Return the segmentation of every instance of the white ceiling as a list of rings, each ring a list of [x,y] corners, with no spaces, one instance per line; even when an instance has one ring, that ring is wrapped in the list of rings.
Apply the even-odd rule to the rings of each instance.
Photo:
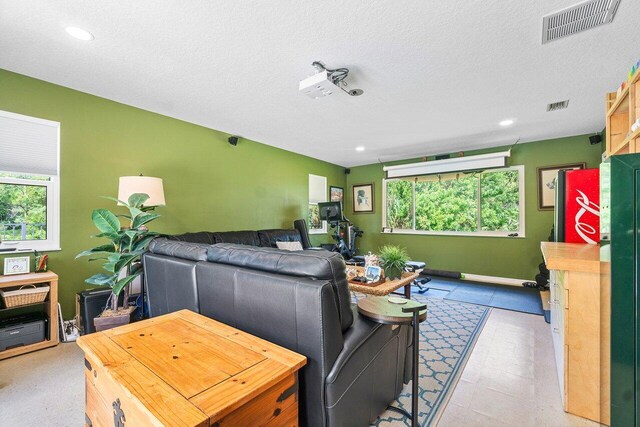
[[[614,90],[640,55],[640,0],[623,0],[613,23],[542,46],[542,16],[577,3],[573,0],[357,1],[324,0],[250,1],[228,0],[138,0],[134,1],[0,0],[0,67],[23,74],[345,166],[509,144],[519,137],[525,142],[598,131],[604,127],[604,92]],[[366,90],[359,98],[340,93],[314,101],[298,92],[298,81],[313,73],[311,62],[319,59],[330,67],[350,67],[352,86]],[[68,36],[63,29],[70,25],[87,29],[96,36],[93,42],[82,42]],[[546,104],[570,98],[569,110],[547,113]],[[517,121],[510,128],[499,128],[498,122],[511,117]],[[364,152],[354,152],[360,144],[367,148]]]

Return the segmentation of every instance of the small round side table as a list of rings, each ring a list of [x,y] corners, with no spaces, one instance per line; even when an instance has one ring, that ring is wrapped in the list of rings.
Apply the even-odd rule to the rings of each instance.
[[[410,324],[413,328],[412,384],[412,410],[410,415],[406,410],[393,406],[389,406],[389,409],[400,413],[410,418],[412,427],[418,427],[418,381],[419,377],[418,372],[419,366],[418,362],[419,354],[419,324],[427,319],[427,305],[411,300],[407,300],[402,304],[391,303],[388,296],[380,297],[370,296],[359,300],[357,305],[359,313],[373,321],[384,324],[400,325],[405,324]],[[390,297],[396,300],[402,300],[402,298]]]

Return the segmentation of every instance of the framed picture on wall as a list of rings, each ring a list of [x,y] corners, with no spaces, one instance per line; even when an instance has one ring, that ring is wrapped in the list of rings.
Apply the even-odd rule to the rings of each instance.
[[[576,163],[572,164],[542,167],[537,168],[537,178],[538,200],[538,210],[553,210],[555,206],[555,190],[557,174],[559,170],[576,170],[585,168],[585,163]]]
[[[340,187],[330,186],[330,201],[335,202],[344,202],[344,189]]]
[[[373,183],[365,184],[353,185],[352,189],[353,211],[355,213],[374,213],[374,190]]]

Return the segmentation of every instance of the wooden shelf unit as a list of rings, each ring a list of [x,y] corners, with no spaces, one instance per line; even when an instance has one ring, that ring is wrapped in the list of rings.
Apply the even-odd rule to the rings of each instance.
[[[631,127],[640,117],[640,70],[638,70],[631,79],[627,81],[627,86],[621,92],[619,97],[616,92],[608,93],[606,97],[606,106],[607,110],[606,121],[606,152],[607,156],[632,153],[640,153],[640,128],[631,133]]]
[[[551,332],[564,411],[593,420],[606,425],[610,425],[610,288],[601,284],[600,245],[547,242],[542,242],[541,247],[547,267],[550,271],[550,288]]]
[[[0,276],[0,289],[11,288],[18,288],[24,285],[30,285],[47,284],[50,288],[46,300],[42,303],[30,304],[22,306],[7,308],[2,307],[2,312],[7,312],[11,310],[18,310],[39,305],[44,305],[44,311],[48,317],[48,339],[34,344],[9,349],[4,351],[0,351],[0,360],[41,349],[58,345],[59,341],[58,336],[58,276],[52,272],[45,272],[43,273],[33,273],[17,275]]]

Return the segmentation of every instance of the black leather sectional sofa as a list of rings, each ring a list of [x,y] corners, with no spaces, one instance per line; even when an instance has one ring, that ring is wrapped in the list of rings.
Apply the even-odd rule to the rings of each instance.
[[[311,426],[364,426],[377,417],[399,394],[408,375],[405,370],[409,331],[407,326],[395,327],[372,322],[360,315],[350,301],[344,261],[338,253],[311,250],[288,252],[272,248],[277,240],[298,240],[300,236],[296,230],[268,230],[219,233],[202,232],[156,239],[143,257],[145,283],[151,317],[182,309],[189,309],[268,340],[306,356],[309,363],[300,371],[300,424]]]

